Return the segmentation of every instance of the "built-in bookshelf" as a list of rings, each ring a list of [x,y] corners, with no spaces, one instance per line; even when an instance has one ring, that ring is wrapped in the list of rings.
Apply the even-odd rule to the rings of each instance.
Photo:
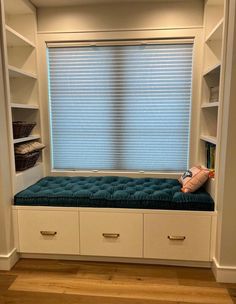
[[[37,110],[39,109],[39,105],[35,104],[29,104],[15,103],[11,103],[11,108],[16,109],[28,109]]]
[[[31,72],[25,71],[22,69],[12,66],[9,65],[8,67],[9,71],[9,77],[14,78],[18,78],[27,77],[35,79],[37,78],[37,75],[36,74]]]
[[[219,101],[215,102],[208,102],[202,103],[201,107],[202,109],[205,108],[209,108],[218,107],[219,105]]]
[[[201,137],[201,141],[202,140],[205,142],[211,143],[216,145],[217,141],[217,138],[213,136],[201,135],[200,139]]]
[[[204,19],[204,46],[203,67],[202,80],[201,95],[200,118],[200,134],[199,157],[199,162],[205,167],[215,170],[215,178],[209,181],[207,187],[212,196],[215,197],[215,182],[217,178],[217,148],[219,140],[218,135],[219,114],[223,103],[222,96],[222,76],[223,54],[224,32],[224,16],[225,12],[224,4],[224,0],[209,0],[205,2]]]
[[[35,167],[20,172],[16,172],[15,167],[14,150],[14,146],[23,143],[27,143],[33,141],[41,141],[40,110],[38,90],[37,63],[36,34],[36,10],[29,0],[3,0],[4,9],[2,11],[2,20],[4,51],[4,56],[6,81],[6,87],[8,106],[9,130],[12,130],[9,135],[12,143],[11,147],[12,171],[14,192],[19,191],[34,182],[34,177],[39,178],[43,176],[42,154]],[[15,139],[13,133],[12,125],[13,121],[24,121],[28,123],[36,122],[36,126],[29,136]]]
[[[35,44],[25,37],[10,27],[11,26],[6,25],[5,27],[6,31],[7,43],[9,47],[15,47],[22,46],[35,48]]]
[[[16,144],[30,141],[40,139],[40,135],[29,135],[28,137],[18,138],[13,140],[13,143]]]
[[[222,39],[223,31],[223,24],[224,20],[223,17],[222,17],[213,28],[210,32],[205,38],[205,42],[208,43],[212,42],[213,41],[217,41]]]

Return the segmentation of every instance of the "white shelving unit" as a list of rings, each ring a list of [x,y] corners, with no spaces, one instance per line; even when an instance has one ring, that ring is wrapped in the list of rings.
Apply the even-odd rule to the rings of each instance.
[[[211,143],[216,145],[217,141],[217,138],[213,136],[206,135],[202,135],[201,134],[200,139],[206,142]]]
[[[215,186],[217,179],[217,155],[218,151],[217,146],[219,141],[218,136],[219,113],[223,103],[222,95],[222,88],[223,84],[222,77],[222,71],[224,63],[223,60],[224,26],[225,15],[224,0],[209,0],[205,2],[204,19],[204,24],[205,36],[202,81],[200,115],[200,133],[199,156],[199,162],[205,167],[207,167],[207,148],[210,144],[213,150],[215,145],[215,163],[214,168],[209,169],[215,169],[215,179],[209,180],[207,187],[210,194],[215,198]]]
[[[14,139],[13,142],[15,144],[26,142],[34,140],[40,139],[40,135],[29,135],[31,136],[20,138]]]
[[[29,77],[30,78],[37,79],[37,75],[34,73],[28,72],[13,66],[8,65],[10,66],[8,66],[9,72],[9,76],[13,78]]]
[[[7,24],[5,27],[6,31],[7,41],[8,46],[12,47],[21,46],[26,46],[26,47],[30,46],[34,48],[35,48],[35,44],[28,39],[23,36],[9,26]]]
[[[14,109],[26,109],[37,110],[39,109],[39,105],[35,104],[37,105],[31,104],[27,104],[15,103],[11,103],[11,108]]]
[[[205,39],[206,44],[207,43],[211,41],[220,40],[222,39],[223,29],[223,24],[224,20],[222,17],[220,20],[212,30],[207,36]]]
[[[22,120],[30,123],[35,121],[38,125],[33,130],[32,134],[27,137],[14,139],[12,131],[10,135],[12,144],[11,147],[12,170],[14,193],[19,191],[33,183],[38,179],[43,177],[43,171],[42,154],[36,166],[21,172],[16,172],[15,166],[14,149],[14,145],[34,140],[41,141],[40,114],[40,110],[38,92],[37,67],[36,32],[36,10],[29,0],[2,0],[3,5],[2,16],[2,21],[4,49],[4,56],[6,80],[6,88],[9,113],[9,130],[12,130],[12,122]]]
[[[219,106],[219,102],[204,102],[206,103],[202,103],[201,107],[202,109],[205,108],[209,108],[218,107]]]
[[[208,67],[206,67],[208,68],[204,71],[203,76],[211,76],[213,74],[218,74],[220,70],[221,64],[222,63],[218,62],[213,65]]]

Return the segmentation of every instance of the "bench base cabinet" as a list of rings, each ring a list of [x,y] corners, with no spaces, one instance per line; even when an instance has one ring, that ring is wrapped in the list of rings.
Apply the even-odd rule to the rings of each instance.
[[[180,215],[156,214],[144,215],[144,258],[170,259],[181,260],[204,261],[210,261],[211,227],[211,216]]]
[[[169,260],[192,261],[200,261],[207,262],[211,261],[212,227],[215,221],[211,220],[215,217],[215,212],[198,212],[143,210],[137,210],[86,208],[30,207],[21,206],[17,207],[13,207],[16,245],[17,248],[20,253],[43,254],[73,255],[107,257],[135,258]]]
[[[143,257],[143,214],[121,213],[91,212],[80,212],[80,241],[81,249],[80,253],[84,255],[127,257]]]
[[[79,213],[76,211],[70,211],[62,212],[64,211],[42,210],[44,211],[36,210],[18,210],[18,222],[19,244],[19,251],[23,253],[38,253],[61,254],[79,254],[79,236],[78,232],[79,222]]]

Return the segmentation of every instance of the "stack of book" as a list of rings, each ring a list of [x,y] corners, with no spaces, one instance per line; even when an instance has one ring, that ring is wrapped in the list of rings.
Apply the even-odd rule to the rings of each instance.
[[[214,170],[215,168],[215,155],[216,147],[215,145],[210,143],[206,143],[206,165],[208,169]]]

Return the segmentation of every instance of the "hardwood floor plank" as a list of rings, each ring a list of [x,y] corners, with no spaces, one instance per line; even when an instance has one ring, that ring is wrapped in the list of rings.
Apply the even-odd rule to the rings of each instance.
[[[6,273],[0,273],[0,294],[1,294],[9,288],[12,283],[13,283],[17,276],[9,274],[7,273],[9,272],[4,272]]]
[[[45,272],[63,274],[76,274],[78,270],[78,262],[72,261],[49,260],[28,259],[20,259],[11,271],[11,273],[16,274],[16,275],[20,273],[30,273],[32,272],[37,273],[37,272],[41,273]]]
[[[216,282],[213,273],[206,268],[195,268],[179,267],[176,271],[178,280],[180,285],[188,286],[217,287],[221,287],[219,283]]]
[[[148,265],[148,267],[141,265],[130,265],[126,264],[124,265],[118,264],[106,265],[102,265],[102,272],[100,267],[89,264],[86,264],[79,268],[77,275],[77,278],[81,278],[95,280],[107,280],[115,282],[124,282],[128,283],[133,282],[141,282],[144,284],[150,284],[154,283],[163,284],[174,284],[174,285],[178,284],[178,280],[176,275],[176,271],[170,268],[166,268],[154,266],[155,267]]]
[[[95,304],[93,303],[100,304],[179,304],[176,302],[163,301],[155,300],[150,300],[136,299],[135,301],[132,299],[117,298],[109,297],[84,296],[78,295],[59,294],[45,293],[26,292],[14,291],[9,291],[2,299],[2,303],[0,298],[0,304],[48,304]]]
[[[236,303],[236,288],[228,288],[228,291],[233,301],[233,303]]]
[[[110,263],[69,261],[47,260],[36,260],[24,259],[19,261],[12,271],[4,273],[0,272],[0,304],[52,304],[56,303],[65,304],[90,304],[94,303],[99,304],[198,304],[227,304],[234,303],[235,299],[235,284],[221,284],[216,282],[210,269],[149,265]]]
[[[64,261],[57,261],[53,260],[51,263],[46,260],[45,262],[41,260],[21,260],[13,270],[14,274],[20,274],[24,273],[27,274],[32,273],[53,275],[62,274],[68,276],[75,274],[79,278],[83,278],[101,280],[99,279],[118,281],[141,281],[144,283],[151,283],[151,282],[167,284],[178,284],[178,279],[176,274],[176,270],[170,267],[151,265],[124,264],[118,263],[107,263],[85,262],[77,262],[69,261],[68,263]]]
[[[76,278],[50,277],[19,275],[10,288],[10,290],[59,293],[66,294],[89,295],[105,297],[111,297],[150,300],[168,301],[196,303],[201,299],[201,303],[228,304],[233,303],[226,289],[207,287],[200,287],[176,285],[152,284],[148,285],[141,282],[132,283],[108,281],[100,280],[101,281],[81,279]]]

